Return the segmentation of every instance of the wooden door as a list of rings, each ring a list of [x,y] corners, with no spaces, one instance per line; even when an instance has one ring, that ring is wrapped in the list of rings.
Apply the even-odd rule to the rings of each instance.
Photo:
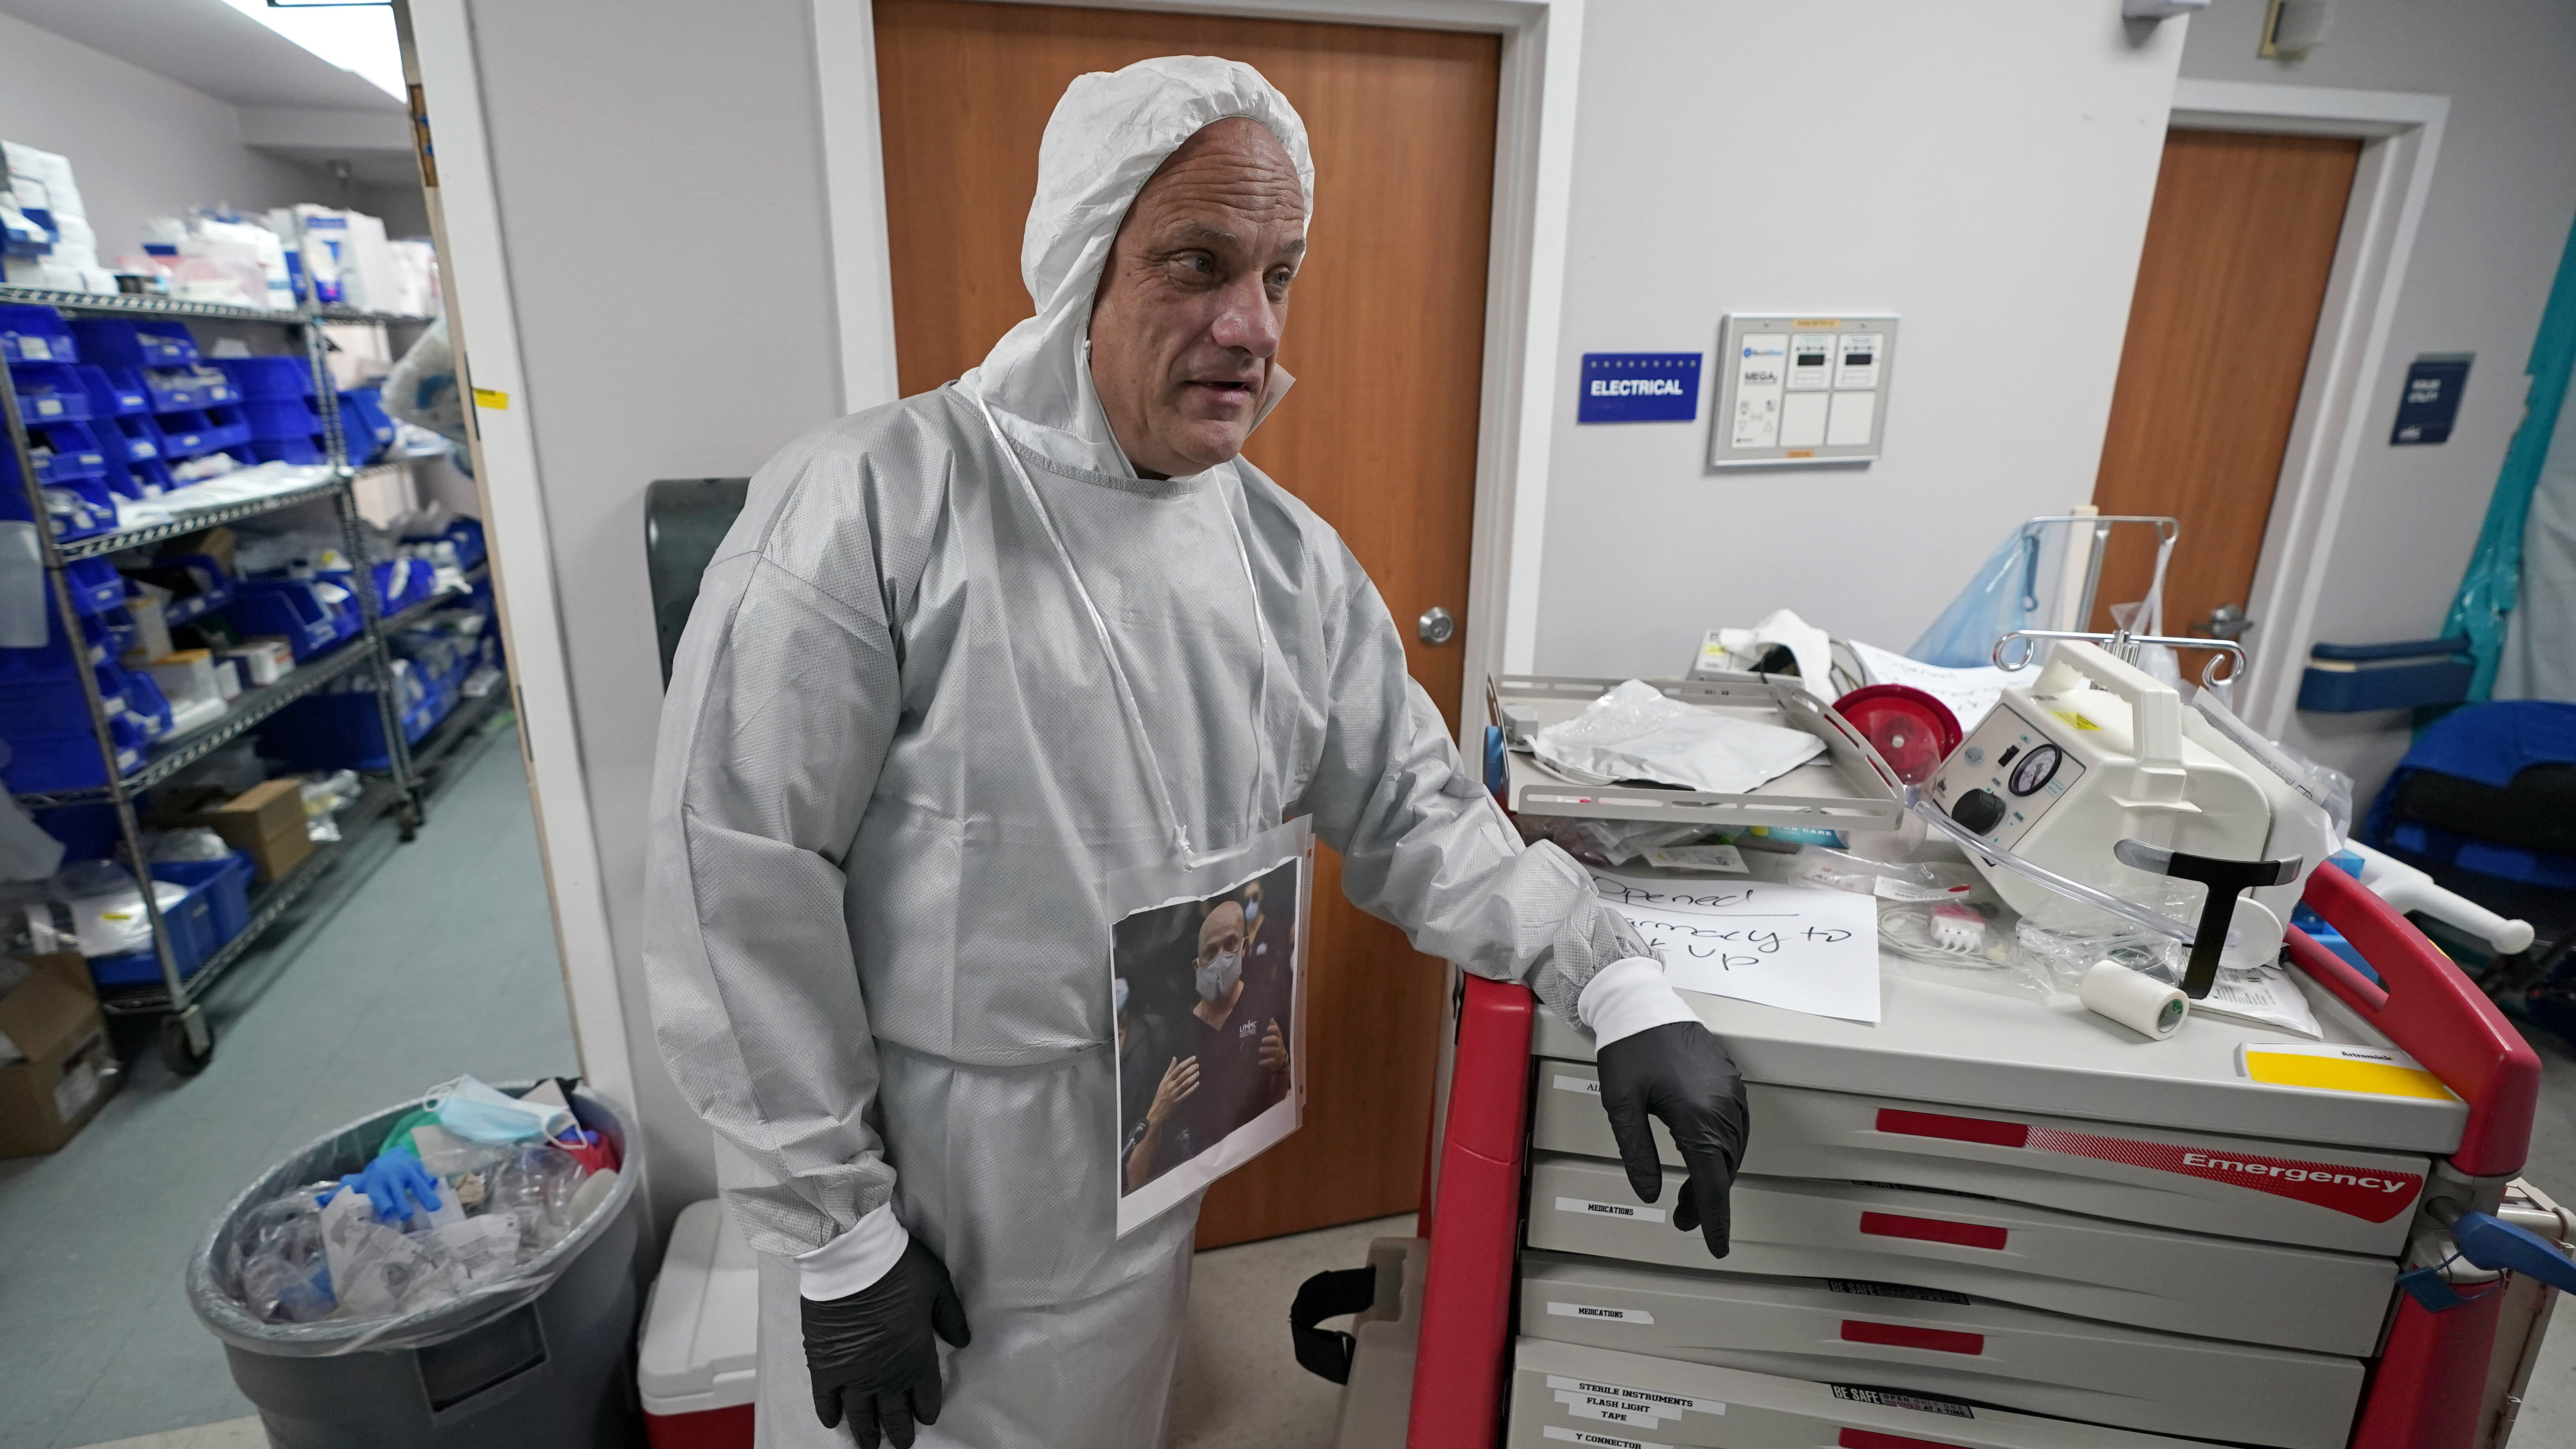
[[[880,0],[874,5],[900,384],[909,395],[958,377],[1031,309],[1017,264],[1044,122],[1074,76],[1168,53],[1216,54],[1254,65],[1289,97],[1307,124],[1318,177],[1316,215],[1279,359],[1299,384],[1251,439],[1247,456],[1336,527],[1380,589],[1404,633],[1409,668],[1455,725],[1464,649],[1422,645],[1411,622],[1433,605],[1466,614],[1500,42],[1491,35],[952,0]],[[1338,860],[1319,846],[1307,1006],[1310,1090],[1303,1130],[1211,1192],[1200,1222],[1205,1247],[1407,1211],[1417,1207],[1445,978],[1440,963],[1412,952],[1399,932],[1351,908],[1340,893]]]
[[[2361,145],[2355,139],[2177,130],[2167,136],[2093,502],[2106,513],[2175,515],[2182,524],[2164,589],[2166,633],[2190,634],[2222,604],[2247,605],[2335,253]],[[2151,578],[2154,549],[2147,529],[2119,529],[2104,566],[2092,628],[2111,628],[2110,605],[2142,598]],[[2260,647],[2260,619],[2248,647]]]

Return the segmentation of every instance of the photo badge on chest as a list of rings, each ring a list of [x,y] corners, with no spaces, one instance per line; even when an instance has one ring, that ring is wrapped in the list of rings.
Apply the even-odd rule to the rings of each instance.
[[[1106,882],[1113,916],[1108,983],[1116,1028],[1118,1231],[1123,1235],[1185,1200],[1286,1137],[1298,1127],[1304,1084],[1304,960],[1313,847],[1310,822],[1301,816],[1221,853],[1114,873]]]

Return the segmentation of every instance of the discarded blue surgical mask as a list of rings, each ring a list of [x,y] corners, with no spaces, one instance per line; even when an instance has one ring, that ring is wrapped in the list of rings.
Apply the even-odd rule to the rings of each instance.
[[[568,1108],[512,1098],[472,1077],[467,1075],[430,1093],[423,1106],[436,1113],[443,1129],[477,1143],[499,1144],[555,1137],[574,1129],[575,1119]]]

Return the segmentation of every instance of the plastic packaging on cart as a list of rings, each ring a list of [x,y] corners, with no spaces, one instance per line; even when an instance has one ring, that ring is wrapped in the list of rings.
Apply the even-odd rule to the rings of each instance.
[[[444,1134],[426,1100],[407,1109],[354,1123],[277,1166],[234,1201],[190,1275],[190,1293],[200,1315],[221,1338],[264,1353],[303,1357],[411,1347],[443,1339],[528,1303],[549,1287],[573,1248],[617,1213],[634,1189],[616,1169],[623,1129],[567,1128],[594,1143],[596,1168],[556,1143],[469,1144]],[[437,1208],[408,1210],[389,1219],[365,1190],[358,1168],[389,1163],[415,1173],[402,1154],[417,1154],[437,1193]],[[570,1108],[547,1100],[530,1111],[579,1121],[579,1097]],[[549,1082],[532,1090],[542,1100],[560,1097]]]
[[[75,864],[56,876],[51,890],[67,906],[75,947],[86,957],[116,956],[153,950],[150,920],[144,908],[139,885],[129,867],[113,861],[97,860]],[[185,886],[165,881],[155,881],[156,901],[165,912],[176,910],[188,893]]]
[[[1905,654],[1920,662],[1953,668],[1990,666],[1996,641],[2017,630],[2044,626],[2055,614],[2066,531],[2024,524],[2007,536],[1985,560],[1954,600]]]
[[[1805,731],[1738,718],[1671,698],[1643,680],[1628,680],[1593,702],[1571,719],[1539,730],[1533,740],[1533,753],[1571,778],[1591,784],[1640,779],[1716,793],[1747,792],[1824,752],[1824,741]]]
[[[1515,819],[1526,841],[1551,840],[1586,865],[1619,866],[1647,857],[1650,853],[1730,839],[1727,833],[1712,827],[1574,817],[1523,815]]]

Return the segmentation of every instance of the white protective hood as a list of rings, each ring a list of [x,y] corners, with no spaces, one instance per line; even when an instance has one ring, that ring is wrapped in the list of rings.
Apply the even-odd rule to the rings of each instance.
[[[1233,116],[1257,120],[1277,137],[1297,170],[1312,224],[1315,177],[1304,124],[1287,99],[1249,65],[1213,57],[1175,56],[1140,61],[1114,73],[1091,72],[1074,79],[1052,114],[1041,142],[1037,183],[1022,246],[1022,273],[1037,312],[1008,332],[964,382],[980,390],[1018,441],[1056,460],[1116,475],[1133,475],[1091,390],[1086,354],[1088,319],[1115,234],[1145,183],[1176,148],[1205,126]],[[1266,416],[1292,381],[1274,361],[1260,411]]]

